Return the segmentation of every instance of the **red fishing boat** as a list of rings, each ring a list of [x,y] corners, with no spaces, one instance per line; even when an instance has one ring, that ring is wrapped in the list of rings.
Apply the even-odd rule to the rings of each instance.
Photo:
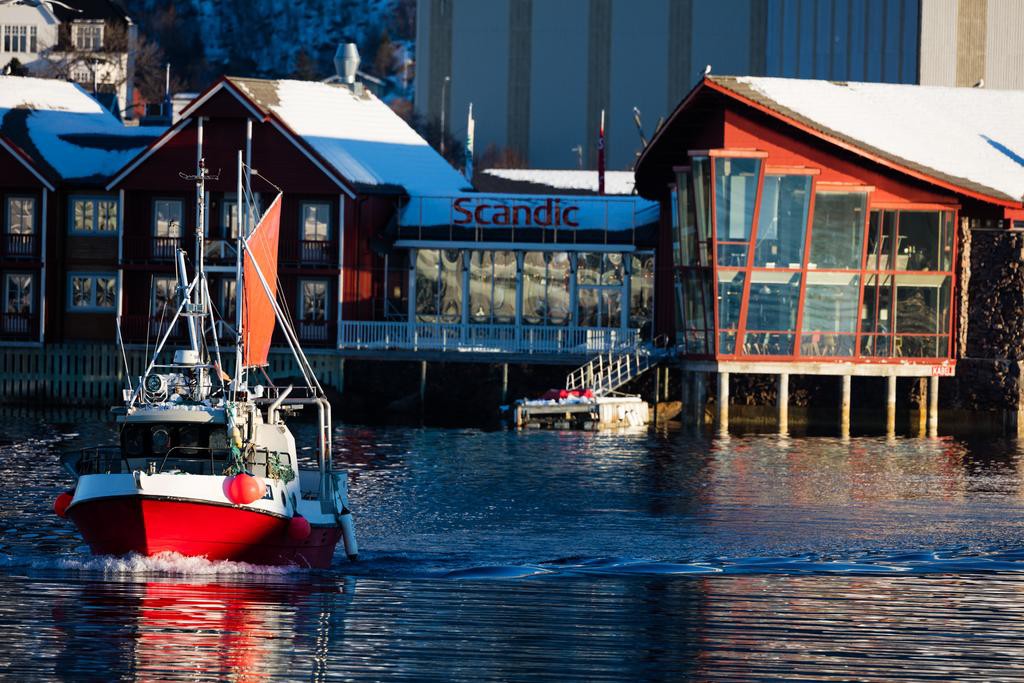
[[[331,408],[292,327],[283,298],[277,293],[277,253],[281,205],[280,192],[251,231],[247,226],[256,220],[253,208],[242,207],[236,250],[236,291],[242,293],[229,342],[223,348],[203,266],[203,231],[197,230],[194,268],[188,273],[185,250],[177,251],[177,309],[138,382],[124,390],[125,404],[116,408],[120,445],[87,449],[62,456],[62,463],[75,479],[74,488],[59,495],[54,511],[73,520],[94,554],[154,554],[163,552],[272,565],[330,566],[339,540],[351,560],[359,554],[347,498],[347,473],[333,471],[331,461]],[[265,371],[275,324],[279,326],[302,375],[302,386],[275,387]],[[302,468],[297,456],[296,441],[284,420],[304,408],[316,413],[316,467]],[[189,345],[171,353],[164,348],[175,324],[186,326]],[[205,181],[210,177],[201,160],[195,177],[198,198],[205,197]],[[238,197],[252,198],[242,181],[246,174],[239,154]],[[234,356],[234,377],[226,373],[221,350]],[[203,225],[204,202],[197,200],[198,225]],[[264,381],[255,383],[257,370]]]

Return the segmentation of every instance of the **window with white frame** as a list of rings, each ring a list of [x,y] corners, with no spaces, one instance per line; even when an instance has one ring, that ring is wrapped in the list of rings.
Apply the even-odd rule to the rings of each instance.
[[[4,313],[11,315],[30,315],[34,309],[33,292],[34,276],[29,273],[8,273],[5,278]]]
[[[330,237],[330,205],[326,203],[303,202],[301,206],[302,224],[302,240],[307,241],[328,241]]]
[[[180,238],[182,234],[183,200],[178,199],[155,199],[154,204],[154,237]]]
[[[76,50],[85,51],[98,51],[102,49],[103,33],[103,25],[99,23],[87,24],[80,23],[74,25],[74,42]]]
[[[68,310],[74,312],[99,311],[113,311],[116,299],[117,278],[114,274],[74,273],[69,274]]]
[[[7,233],[17,235],[30,235],[35,233],[35,199],[31,197],[13,197],[8,197],[7,206]]]
[[[118,228],[118,220],[117,216],[118,206],[117,200],[109,197],[91,197],[73,196],[70,200],[70,232],[80,234],[109,234],[116,233]]]
[[[299,303],[302,322],[319,322],[327,320],[327,305],[328,285],[327,280],[300,280],[300,299]]]

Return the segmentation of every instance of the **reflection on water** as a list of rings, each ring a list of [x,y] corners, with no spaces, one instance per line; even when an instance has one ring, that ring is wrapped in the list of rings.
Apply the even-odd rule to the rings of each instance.
[[[110,427],[82,422],[67,425],[31,416],[0,426],[0,614],[0,673],[9,678],[189,680],[492,679],[555,678],[576,680],[810,678],[816,680],[1010,679],[1023,675],[1017,656],[1024,647],[1024,457],[1013,441],[788,439],[771,436],[709,440],[682,435],[617,437],[574,433],[515,433],[340,427],[335,439],[337,464],[349,468],[365,562],[338,562],[330,571],[271,570],[185,558],[91,558],[69,525],[50,513],[53,496],[66,483],[55,462],[60,449],[109,439]]]

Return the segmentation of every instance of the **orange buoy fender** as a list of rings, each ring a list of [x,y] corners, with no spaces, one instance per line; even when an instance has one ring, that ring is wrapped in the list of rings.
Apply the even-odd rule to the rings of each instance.
[[[244,472],[227,479],[225,488],[228,499],[235,504],[249,504],[261,498],[265,495],[266,487],[265,483],[259,478]]]
[[[311,526],[307,519],[297,514],[291,518],[288,529],[288,535],[291,540],[300,541],[307,539],[311,533]]]
[[[54,502],[53,510],[58,517],[65,518],[66,516],[67,510],[73,499],[73,493],[69,491],[64,491],[58,495]]]

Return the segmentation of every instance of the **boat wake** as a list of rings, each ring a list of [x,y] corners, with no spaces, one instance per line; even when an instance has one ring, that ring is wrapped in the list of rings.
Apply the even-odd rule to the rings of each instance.
[[[223,560],[212,561],[202,557],[190,557],[171,552],[167,552],[149,556],[131,554],[119,557],[111,556],[62,556],[46,558],[22,558],[0,555],[0,567],[67,571],[102,574],[106,577],[155,576],[214,576],[218,577],[245,576],[276,576],[308,571],[305,567],[293,566],[267,566]]]
[[[348,575],[376,577],[453,579],[457,580],[505,580],[562,576],[622,577],[708,575],[842,575],[959,574],[1006,572],[1024,573],[1024,549],[969,552],[958,549],[859,553],[844,557],[820,555],[812,553],[778,557],[760,556],[741,558],[712,558],[689,561],[676,561],[623,557],[572,557],[536,562],[497,564],[467,564],[419,556],[406,557],[392,553],[378,557],[368,553],[358,565],[334,568]]]

